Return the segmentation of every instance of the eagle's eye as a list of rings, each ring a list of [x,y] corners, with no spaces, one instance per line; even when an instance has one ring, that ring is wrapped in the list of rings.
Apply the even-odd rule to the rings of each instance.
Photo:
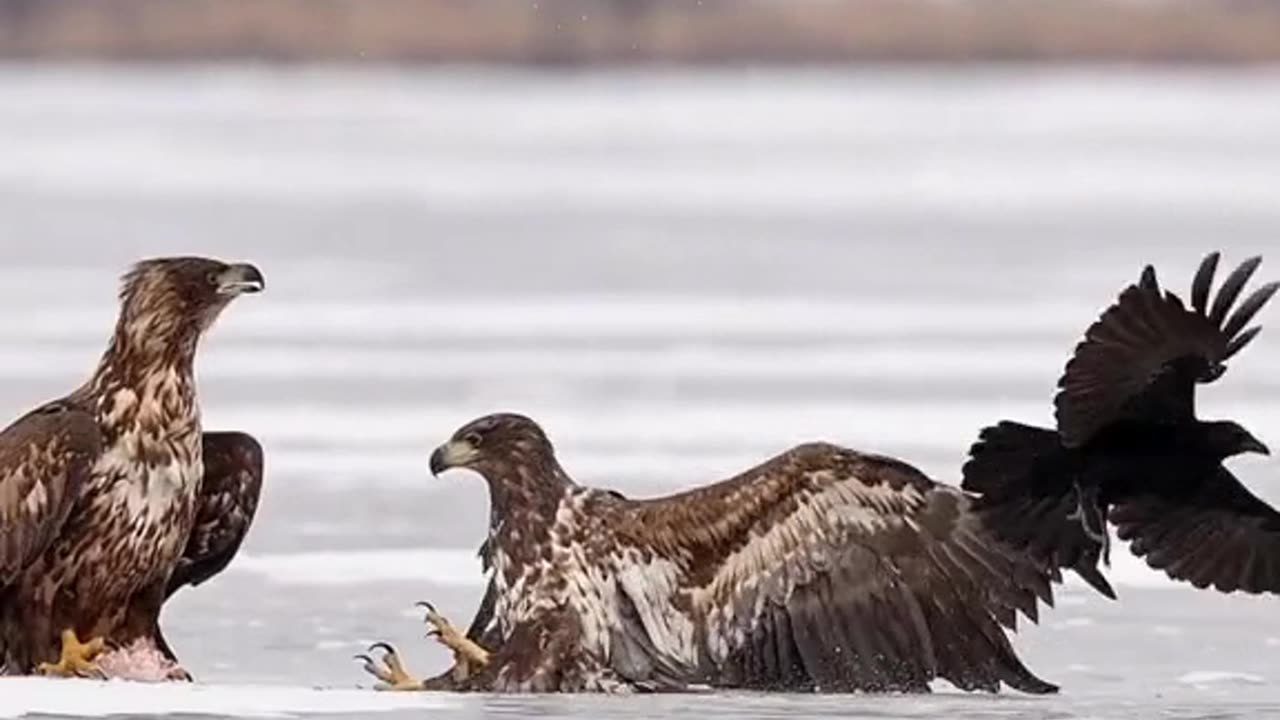
[[[482,436],[477,432],[468,432],[463,438],[464,442],[471,446],[473,448],[479,448],[482,442]]]
[[[219,285],[219,274],[215,271],[209,271],[206,275],[206,279],[208,284],[215,287]]]

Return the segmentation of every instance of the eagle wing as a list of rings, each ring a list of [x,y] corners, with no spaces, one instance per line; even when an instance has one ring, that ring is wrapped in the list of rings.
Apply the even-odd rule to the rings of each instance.
[[[1052,603],[1049,572],[993,540],[971,509],[969,498],[957,489],[939,485],[905,463],[820,443],[800,447],[726,482],[667,499],[634,504],[633,520],[647,529],[647,546],[655,553],[682,565],[700,623],[705,653],[717,667],[721,684],[764,689],[821,689],[825,691],[928,691],[928,681],[941,676],[963,689],[997,690],[1001,681],[1028,692],[1053,692],[1056,688],[1036,677],[1018,661],[1001,626],[1014,628],[1018,610],[1035,619],[1037,598]],[[630,596],[644,591],[623,586]]]
[[[1226,468],[1221,468],[1214,481],[1199,484],[1194,497],[1174,500],[1148,494],[1126,499],[1113,508],[1110,518],[1116,525],[1119,538],[1131,541],[1130,549],[1153,568],[1164,571],[1173,579],[1188,581],[1200,589],[1211,586],[1223,592],[1280,593],[1280,513],[1252,494]]]
[[[49,545],[58,535],[102,448],[102,436],[92,415],[70,402],[60,401],[43,406],[17,420],[0,434],[0,543],[0,588],[14,581]]]
[[[205,470],[198,502],[196,522],[183,555],[169,580],[165,596],[169,596],[185,585],[197,586],[219,573],[230,563],[246,536],[258,505],[264,473],[264,462],[262,447],[252,436],[237,432],[212,432],[203,434],[203,455]]]
[[[1191,419],[1194,415],[1194,387],[1197,382],[1210,382],[1222,373],[1223,363],[1245,347],[1261,331],[1259,327],[1244,328],[1280,286],[1274,282],[1257,289],[1232,313],[1231,308],[1260,263],[1260,258],[1249,258],[1227,277],[1210,307],[1211,285],[1220,255],[1213,253],[1204,259],[1193,281],[1190,309],[1173,293],[1162,292],[1150,265],[1144,270],[1140,282],[1127,288],[1110,308],[1089,328],[1066,367],[1055,402],[1058,429],[1066,447],[1080,447],[1104,427],[1123,419],[1163,422]]]

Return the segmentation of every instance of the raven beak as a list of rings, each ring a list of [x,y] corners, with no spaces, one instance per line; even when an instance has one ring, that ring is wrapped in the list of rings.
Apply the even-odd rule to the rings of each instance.
[[[1252,438],[1245,442],[1243,449],[1247,452],[1252,452],[1266,456],[1270,456],[1270,451],[1267,445],[1254,438]]]
[[[461,440],[452,440],[437,448],[430,457],[429,467],[433,475],[437,476],[448,469],[467,465],[477,457],[478,451],[470,444]]]
[[[230,266],[219,275],[217,281],[217,294],[234,296],[249,293],[257,293],[265,290],[265,282],[262,274],[256,267],[250,264],[235,264]]]

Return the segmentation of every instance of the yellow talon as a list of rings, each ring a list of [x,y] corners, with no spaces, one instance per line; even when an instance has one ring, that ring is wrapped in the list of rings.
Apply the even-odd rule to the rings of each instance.
[[[61,650],[59,663],[41,663],[37,668],[37,674],[58,677],[80,677],[103,678],[104,674],[93,661],[105,650],[105,642],[102,637],[95,638],[86,643],[81,643],[75,631],[69,628],[61,632]]]
[[[356,655],[356,659],[361,660],[365,670],[380,681],[375,687],[376,690],[401,692],[423,690],[423,683],[408,673],[394,648],[386,643],[376,643],[368,649],[370,653],[379,650],[384,651],[380,661],[376,661],[368,655]]]
[[[421,602],[417,605],[426,609],[425,623],[432,628],[428,633],[428,637],[433,637],[442,645],[452,651],[456,663],[451,671],[454,681],[461,682],[489,664],[490,656],[488,651],[470,639],[443,616],[429,603]]]
[[[425,681],[417,679],[407,671],[396,650],[388,643],[376,643],[368,649],[370,654],[355,655],[355,659],[362,662],[364,670],[378,679],[375,689],[382,691],[414,691],[456,688],[489,664],[490,652],[468,638],[436,610],[430,603],[421,602],[417,604],[428,611],[423,621],[431,628],[427,634],[452,652],[454,656],[454,666],[444,675]],[[378,650],[383,653],[377,661],[370,655]]]

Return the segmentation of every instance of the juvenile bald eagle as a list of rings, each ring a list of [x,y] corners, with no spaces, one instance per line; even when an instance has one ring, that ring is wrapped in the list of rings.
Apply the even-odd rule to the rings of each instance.
[[[5,671],[11,674],[89,675],[183,677],[158,627],[158,615],[165,599],[184,584],[197,584],[221,569],[234,553],[252,517],[261,481],[261,450],[253,439],[238,433],[202,434],[193,367],[199,338],[234,297],[263,289],[263,275],[251,265],[230,265],[210,259],[188,257],[140,261],[124,278],[119,318],[107,349],[89,382],[67,396],[30,411],[0,433],[0,643]]]
[[[465,467],[485,477],[491,497],[491,523],[485,548],[493,569],[494,646],[476,647],[433,612],[428,618],[461,661],[452,688],[490,691],[618,691],[679,689],[694,685],[777,690],[926,692],[936,677],[967,690],[997,691],[1002,683],[1027,692],[1050,693],[1057,688],[1033,675],[1017,658],[1001,625],[1013,630],[1018,612],[1035,619],[1038,599],[1052,602],[1049,574],[1025,557],[992,540],[961,491],[937,484],[903,462],[820,443],[801,445],[729,480],[669,497],[637,501],[575,484],[559,463],[540,426],[520,415],[500,414],[481,418],[463,427],[430,457],[432,472]],[[394,690],[430,687],[410,678],[392,650],[381,665],[365,663]]]
[[[1231,309],[1261,260],[1249,259],[1227,277],[1212,304],[1210,294],[1219,255],[1206,256],[1193,280],[1190,308],[1176,295],[1161,289],[1150,266],[1088,330],[1066,367],[1056,400],[1057,429],[1051,430],[1005,421],[983,430],[964,469],[964,487],[982,494],[975,507],[1004,538],[1052,565],[1073,568],[1100,592],[1115,597],[1096,564],[1109,555],[1107,521],[1113,522],[1134,553],[1173,578],[1221,591],[1280,592],[1280,514],[1252,494],[1223,465],[1223,460],[1242,453],[1268,453],[1266,446],[1236,422],[1198,420],[1195,411],[1195,385],[1214,381],[1225,372],[1225,363],[1257,336],[1259,327],[1245,328],[1280,285],[1274,282],[1257,289],[1233,313]]]

